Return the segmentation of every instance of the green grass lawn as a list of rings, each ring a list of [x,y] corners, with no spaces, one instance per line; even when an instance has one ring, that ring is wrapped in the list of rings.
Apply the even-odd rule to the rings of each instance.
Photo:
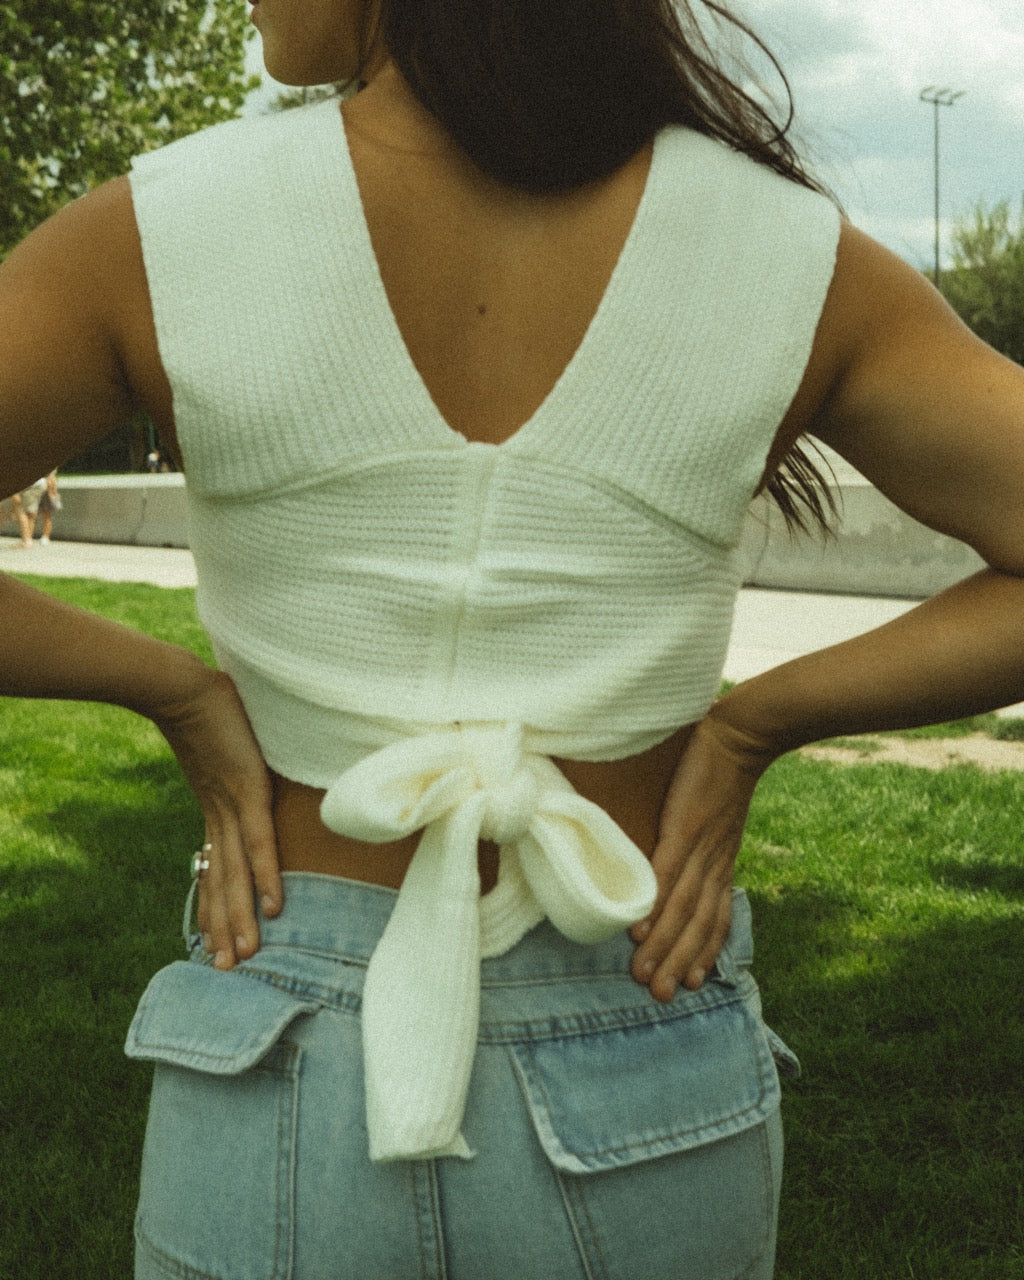
[[[754,904],[760,978],[768,1020],[801,1056],[805,1074],[784,1086],[788,1153],[777,1280],[1007,1280],[1024,1274],[1024,860],[1021,849],[1024,773],[984,774],[968,765],[937,773],[890,765],[839,766],[788,757],[768,772],[755,801],[739,874]],[[191,852],[201,834],[201,820],[159,735],[147,722],[119,710],[77,703],[0,703],[0,1014],[0,1277],[21,1280],[126,1280],[131,1273],[131,1223],[149,1071],[122,1058],[121,1045],[136,1002],[153,971],[182,953],[178,932]],[[208,653],[194,616],[192,591],[40,579],[43,589]]]

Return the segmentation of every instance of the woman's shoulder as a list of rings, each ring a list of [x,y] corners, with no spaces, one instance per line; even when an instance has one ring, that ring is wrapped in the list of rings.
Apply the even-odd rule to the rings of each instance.
[[[928,342],[951,337],[958,340],[965,336],[962,324],[924,274],[844,218],[840,228],[834,272],[819,325],[816,345],[820,359],[827,359],[835,382],[841,383],[884,362],[913,343],[918,335]]]
[[[132,180],[156,178],[183,168],[206,169],[214,173],[223,165],[235,158],[243,163],[248,155],[295,145],[296,138],[339,116],[338,99],[331,98],[303,106],[223,121],[170,141],[133,157],[131,164]]]
[[[962,399],[981,394],[1004,377],[1006,362],[978,340],[923,273],[872,237],[844,219],[840,231],[835,268],[817,330],[811,358],[785,434],[794,438],[806,430],[826,442],[882,486],[881,460],[898,447],[906,451],[911,472],[921,454],[913,439],[935,434],[940,419],[957,416],[952,407]],[[899,501],[897,484],[889,495]]]
[[[660,166],[669,181],[690,185],[699,177],[699,193],[704,196],[720,191],[723,198],[747,201],[738,211],[749,217],[759,209],[759,201],[766,202],[765,213],[781,210],[816,211],[817,216],[837,222],[840,215],[835,201],[821,191],[781,172],[765,161],[733,146],[723,140],[682,124],[670,124],[663,127],[656,136],[655,151]]]
[[[105,301],[118,298],[122,277],[138,254],[138,240],[134,221],[131,191],[126,175],[106,182],[69,203],[37,227],[15,248],[4,263],[4,283],[11,288],[18,286],[27,296],[51,293],[64,297],[68,311],[95,316],[104,310]]]

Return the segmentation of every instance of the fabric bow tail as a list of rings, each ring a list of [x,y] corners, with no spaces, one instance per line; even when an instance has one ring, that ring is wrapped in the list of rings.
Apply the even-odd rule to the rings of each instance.
[[[405,741],[376,754],[347,772],[326,794],[321,813],[327,826],[359,838],[381,842],[424,829],[387,926],[370,959],[363,992],[362,1025],[369,1153],[374,1161],[455,1156],[470,1158],[473,1154],[459,1131],[475,1052],[479,1017],[480,926],[477,851],[484,801],[450,751],[451,741],[438,734],[431,743],[419,740],[414,754]]]
[[[479,878],[476,855],[479,830],[469,805],[431,824],[424,833],[388,925],[371,958],[365,979],[362,1019],[370,1158],[379,1161],[452,1155],[468,1158],[473,1154],[459,1131],[477,1042],[480,990]]]
[[[596,804],[577,793],[558,768],[547,758],[533,757],[533,768],[548,775],[548,785],[527,830],[515,845],[524,877],[545,915],[567,937],[582,944],[604,941],[635,923],[653,908],[658,884],[649,859],[608,814]]]

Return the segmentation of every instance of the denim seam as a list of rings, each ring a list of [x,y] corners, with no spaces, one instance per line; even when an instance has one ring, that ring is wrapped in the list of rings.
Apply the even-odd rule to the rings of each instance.
[[[322,947],[279,939],[268,939],[261,942],[261,951],[281,950],[288,953],[314,957],[349,964],[364,970],[368,967],[369,959],[365,954],[352,954],[328,945]]]
[[[441,1215],[438,1200],[438,1190],[436,1162],[432,1160],[411,1162],[411,1174],[417,1230],[417,1239],[420,1257],[420,1272],[422,1280],[447,1280],[447,1271]]]
[[[617,965],[613,968],[572,972],[541,974],[516,978],[488,977],[482,972],[480,988],[497,990],[555,986],[568,982],[579,984],[590,982],[600,982],[625,976],[629,965]],[[715,980],[725,986],[735,986],[739,973],[750,969],[750,965],[736,962],[724,947],[711,971]]]
[[[726,1006],[746,998],[746,988],[753,980],[748,978],[747,984],[711,983],[700,992],[688,994],[684,1004],[674,1005],[634,1004],[596,1012],[539,1020],[500,1020],[482,1019],[479,1028],[479,1043],[500,1044],[524,1039],[545,1040],[577,1037],[602,1031],[668,1023],[701,1011]],[[334,989],[278,973],[270,969],[243,964],[236,969],[239,974],[250,977],[298,999],[312,1000],[323,1007],[359,1014],[362,1007],[361,997],[352,991]],[[580,977],[553,979],[547,984],[489,984],[493,987],[524,985],[555,985],[562,982],[579,983]],[[615,971],[604,975],[584,975],[595,979],[622,976]],[[228,1060],[211,1054],[206,1056],[215,1061]]]
[[[756,1272],[760,1270],[770,1243],[774,1213],[774,1197],[773,1193],[774,1177],[768,1145],[767,1128],[763,1123],[760,1130],[759,1139],[762,1169],[767,1172],[762,1181],[763,1197],[762,1205],[765,1228],[764,1239],[757,1255],[734,1280],[753,1280]]]
[[[409,1181],[416,1228],[416,1242],[419,1259],[419,1270],[420,1280],[427,1280],[428,1275],[426,1253],[422,1230],[420,1224],[420,1209],[418,1185],[419,1177],[418,1166],[416,1162],[410,1162],[408,1166]]]
[[[496,1044],[585,1038],[590,1035],[613,1030],[669,1024],[697,1013],[720,1009],[744,1002],[748,993],[741,987],[730,987],[710,992],[690,993],[686,1001],[675,1005],[661,1005],[653,1007],[653,997],[651,1004],[623,1006],[617,1008],[539,1020],[481,1020],[479,1031],[480,1043]]]
[[[345,989],[328,988],[318,983],[302,980],[267,969],[252,967],[244,964],[237,967],[236,972],[241,975],[251,977],[284,993],[299,998],[307,997],[321,1006],[343,1009],[353,1012],[359,1012],[362,1002],[360,997]]]
[[[237,1062],[241,1049],[231,1053],[214,1053],[202,1048],[191,1047],[183,1051],[180,1041],[167,1042],[139,1039],[139,1048],[145,1050],[145,1060],[156,1060],[186,1069],[217,1075],[242,1074],[249,1071],[258,1071],[266,1074],[287,1077],[291,1069],[289,1064],[279,1065],[273,1060],[268,1061],[268,1056],[275,1046],[291,1043],[281,1039],[291,1022],[278,1030],[278,1034],[268,1046],[264,1056],[250,1065],[235,1072],[219,1072],[211,1069],[211,1064],[232,1064]]]
[[[598,1244],[581,1182],[577,1180],[571,1180],[556,1168],[555,1173],[559,1188],[586,1280],[608,1280],[607,1266]],[[581,1217],[586,1223],[585,1233]]]
[[[293,1280],[294,1260],[296,1169],[296,1154],[300,1076],[303,1050],[292,1042],[281,1042],[278,1047],[285,1060],[285,1070],[280,1073],[286,1081],[290,1075],[291,1089],[287,1093],[282,1089],[283,1096],[278,1111],[278,1157],[276,1201],[274,1280]]]
[[[503,978],[501,976],[487,977],[482,971],[481,988],[512,989],[549,986],[567,982],[577,983],[623,977],[624,969],[617,965],[613,968],[575,972],[545,973],[528,976]],[[485,959],[482,964],[492,963]]]

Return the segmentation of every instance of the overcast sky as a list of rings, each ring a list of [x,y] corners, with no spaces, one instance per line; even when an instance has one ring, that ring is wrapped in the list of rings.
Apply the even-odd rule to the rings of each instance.
[[[940,109],[942,206],[945,238],[953,218],[969,214],[980,199],[990,204],[1007,197],[1016,211],[1024,194],[1024,0],[735,0],[736,8],[774,49],[790,81],[796,105],[798,130],[809,145],[813,165],[840,198],[853,221],[919,267],[932,262],[934,231],[934,109],[918,101],[921,90],[929,85],[965,91],[954,107]],[[250,48],[254,70],[262,70],[257,40]],[[253,98],[254,109],[267,100],[269,84]]]
[[[934,108],[919,102],[920,91],[928,86],[949,87],[965,94],[953,107],[940,109],[942,211],[945,231],[954,218],[969,214],[980,199],[990,204],[1007,197],[1016,211],[1024,194],[1024,3],[1020,0],[741,0],[742,11],[775,51],[791,83],[801,132],[809,140],[817,169],[840,198],[854,222],[919,266],[933,259],[934,221]]]

